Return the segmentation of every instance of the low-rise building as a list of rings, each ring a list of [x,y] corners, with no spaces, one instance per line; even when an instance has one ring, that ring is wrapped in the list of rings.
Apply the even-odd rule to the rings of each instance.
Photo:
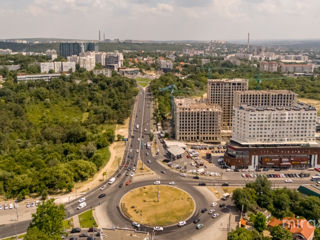
[[[173,68],[173,64],[171,60],[161,60],[159,61],[160,67],[160,69],[165,72],[170,72]]]
[[[280,66],[282,74],[283,73],[295,73],[312,74],[314,71],[314,64],[286,64],[282,63]]]
[[[76,63],[74,62],[43,62],[45,63],[40,63],[40,67],[41,73],[48,73],[52,70],[54,73],[69,72],[70,70],[73,72],[75,71],[76,67]]]
[[[108,69],[97,69],[93,70],[93,73],[96,75],[102,74],[107,77],[111,77],[112,75],[112,70]]]
[[[119,68],[119,74],[120,74],[127,77],[133,77],[140,73],[140,72],[139,68]]]
[[[58,78],[62,75],[60,74],[33,74],[29,75],[19,75],[17,76],[17,80],[18,82],[35,81],[39,80],[50,81],[51,79]]]
[[[195,142],[197,141],[210,142],[221,142],[222,111],[220,106],[216,105],[207,105],[206,103],[192,99],[182,98],[176,98],[174,101],[174,112],[175,132],[175,136],[177,140],[187,141],[191,141]]]
[[[278,70],[278,63],[276,62],[268,62],[262,61],[264,62],[260,62],[260,71],[265,72],[277,72]]]

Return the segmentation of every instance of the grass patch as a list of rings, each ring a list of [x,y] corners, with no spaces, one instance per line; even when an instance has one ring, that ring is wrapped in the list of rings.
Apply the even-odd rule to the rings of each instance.
[[[66,229],[67,230],[72,228],[73,226],[73,222],[72,218],[68,219],[63,221],[63,225],[64,229]]]
[[[177,223],[189,217],[193,213],[194,207],[194,202],[190,195],[179,189],[174,187],[159,185],[161,186],[146,186],[135,189],[124,196],[121,202],[121,207],[124,213],[133,221],[139,222],[139,223],[151,226],[166,226]],[[159,189],[159,203],[157,200],[158,187]]]
[[[86,228],[97,227],[96,221],[95,220],[93,216],[92,210],[88,210],[90,211],[87,211],[79,215],[79,220],[81,228]]]
[[[137,173],[143,173],[141,174],[146,173],[152,172],[151,171],[146,164],[143,164],[143,170],[142,167],[142,162],[140,159],[137,164]]]
[[[137,78],[136,80],[139,85],[143,87],[146,87],[151,81],[151,79],[145,78]]]

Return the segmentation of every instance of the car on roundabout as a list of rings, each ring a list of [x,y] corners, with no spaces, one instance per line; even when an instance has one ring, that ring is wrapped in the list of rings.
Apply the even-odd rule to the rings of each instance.
[[[163,231],[163,227],[160,226],[156,226],[152,229],[155,231]]]
[[[179,227],[181,227],[185,225],[186,225],[186,221],[180,221],[178,224]]]
[[[169,184],[170,185],[175,185],[175,182],[174,181],[170,181]]]
[[[140,224],[136,222],[132,222],[132,226],[137,227],[135,228],[140,228],[141,225]]]
[[[193,223],[196,224],[200,221],[200,218],[198,218],[194,220]]]
[[[152,184],[156,185],[160,185],[162,183],[159,181],[160,180],[156,181]]]

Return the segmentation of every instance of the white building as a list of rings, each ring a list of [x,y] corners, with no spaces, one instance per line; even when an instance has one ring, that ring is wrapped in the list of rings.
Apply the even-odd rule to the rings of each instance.
[[[300,73],[309,74],[313,73],[314,69],[314,65],[312,64],[286,64],[282,63],[280,66],[281,68],[281,72],[284,73]]]
[[[50,57],[52,61],[56,59],[58,56],[58,55],[55,49],[49,49],[45,52],[46,54],[46,56]]]
[[[106,67],[116,71],[123,66],[123,63],[124,59],[123,54],[117,51],[113,52],[108,52],[106,55],[105,61],[105,65]]]
[[[287,107],[264,107],[242,106],[234,109],[233,125],[232,140],[243,145],[259,145],[264,144],[268,145],[273,144],[300,144],[315,143],[315,135],[317,115],[317,111],[315,107],[301,103],[297,103],[293,106]]]
[[[93,52],[83,52],[85,53],[80,53],[80,55],[78,56],[76,55],[68,56],[67,59],[68,62],[75,62],[75,63],[80,65],[80,68],[84,68],[88,71],[90,71],[94,70],[96,64],[95,57],[95,53]]]
[[[106,59],[107,53],[105,52],[96,52],[95,54],[95,58],[96,64],[101,64],[103,66],[107,65],[106,64]]]
[[[74,62],[43,62],[45,63],[40,63],[41,74],[42,73],[49,73],[50,69],[51,70],[56,73],[67,72],[71,69],[73,73],[74,72],[76,68],[76,63]]]
[[[277,72],[278,70],[278,63],[276,62],[260,62],[260,71],[271,72]]]
[[[159,61],[160,67],[160,69],[166,72],[167,71],[171,71],[173,68],[173,64],[171,60],[161,60]]]
[[[12,54],[12,50],[10,49],[0,49],[0,55],[11,55]]]

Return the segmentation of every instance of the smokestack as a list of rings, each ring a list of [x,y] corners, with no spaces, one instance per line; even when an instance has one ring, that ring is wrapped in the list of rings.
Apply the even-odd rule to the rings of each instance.
[[[248,33],[248,42],[247,51],[249,54],[250,48],[250,33]]]
[[[104,36],[103,40],[105,41],[106,37],[105,38],[105,34],[104,32]]]
[[[101,41],[101,31],[99,29],[99,41]]]

